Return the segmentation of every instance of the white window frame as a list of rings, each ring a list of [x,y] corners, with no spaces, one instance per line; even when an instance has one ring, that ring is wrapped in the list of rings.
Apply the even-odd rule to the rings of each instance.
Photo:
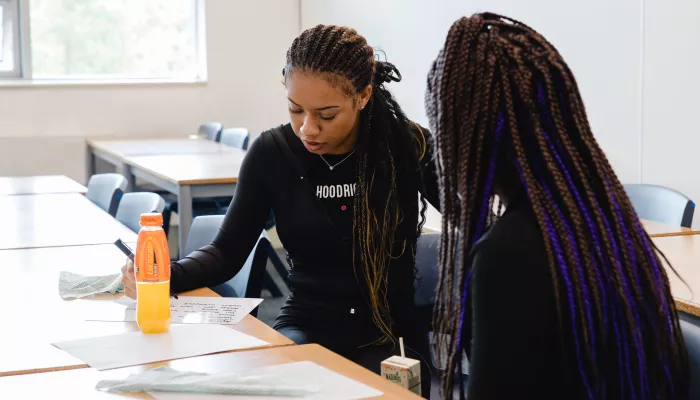
[[[70,78],[34,79],[31,71],[30,0],[0,0],[0,4],[6,7],[3,18],[11,21],[11,34],[5,31],[4,40],[11,45],[14,66],[10,72],[0,71],[0,86],[67,85],[153,84],[172,83],[178,84],[185,83],[207,83],[207,69],[205,0],[193,0],[195,32],[195,72],[193,77],[188,79],[176,78],[155,79],[147,78],[113,78],[109,77],[85,79],[80,77]],[[9,8],[10,13],[6,13]]]
[[[10,57],[6,57],[0,64],[3,67],[0,70],[0,79],[9,78],[17,78],[21,77],[21,64],[20,41],[19,26],[20,28],[19,0],[0,0],[0,4],[4,10],[2,15],[4,32],[2,37],[4,42],[3,47],[9,50]]]

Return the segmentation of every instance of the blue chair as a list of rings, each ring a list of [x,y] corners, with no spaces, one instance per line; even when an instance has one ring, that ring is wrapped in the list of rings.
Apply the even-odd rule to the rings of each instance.
[[[253,249],[241,270],[232,278],[226,282],[211,288],[214,291],[222,297],[234,297],[257,298],[261,297],[263,283],[267,262],[267,255],[263,249],[264,245],[269,242],[263,232],[263,234]],[[218,232],[224,218],[224,215],[213,215],[209,216],[201,216],[194,219],[186,242],[185,251],[183,254],[187,255],[200,248],[210,244]],[[251,315],[256,316],[257,310]]]
[[[155,193],[147,192],[136,192],[132,193],[127,193],[122,196],[115,218],[120,222],[135,232],[139,232],[140,228],[140,218],[141,214],[155,212],[162,213],[165,205],[161,196]]]
[[[222,129],[222,124],[218,122],[208,122],[201,125],[198,130],[198,135],[205,137],[209,140],[216,141],[214,142],[219,142]]]
[[[250,137],[248,130],[245,128],[226,128],[221,131],[220,138],[220,143],[225,145],[243,150],[247,150]],[[215,214],[225,214],[227,209],[231,202],[233,196],[224,196],[222,197],[217,197],[213,199],[218,205],[220,209]]]
[[[191,226],[183,253],[183,255],[187,255],[202,247],[210,244],[219,231],[224,219],[224,215],[214,215],[210,216],[202,216],[194,218]]]
[[[220,138],[220,143],[233,147],[238,148],[243,150],[247,150],[249,142],[250,136],[247,128],[226,128],[221,131]]]
[[[438,252],[440,233],[434,233],[423,233],[418,239],[416,249],[416,264],[419,280],[416,282],[415,289],[414,299],[418,313],[419,320],[432,327],[433,308],[435,299],[435,292],[438,280],[438,272],[437,268]]]
[[[693,218],[695,205],[693,201],[683,194],[673,189],[657,185],[643,184],[626,184],[624,187],[636,211],[640,218],[676,226],[691,227]]]
[[[122,175],[114,173],[108,173],[104,174],[97,174],[90,177],[87,188],[86,198],[114,217],[116,214],[121,196],[127,185],[127,181]]]

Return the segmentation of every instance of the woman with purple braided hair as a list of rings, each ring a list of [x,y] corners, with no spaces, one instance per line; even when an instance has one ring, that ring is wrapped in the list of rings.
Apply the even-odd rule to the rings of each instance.
[[[593,136],[573,74],[556,49],[545,38],[526,25],[506,17],[485,13],[455,21],[427,79],[426,107],[436,143],[436,158],[443,223],[439,259],[441,265],[434,320],[440,348],[445,347],[447,371],[456,371],[464,350],[471,362],[466,392],[469,399],[687,399],[689,363],[661,254],[644,231],[617,176]],[[453,373],[445,373],[442,382],[442,397],[452,399]]]

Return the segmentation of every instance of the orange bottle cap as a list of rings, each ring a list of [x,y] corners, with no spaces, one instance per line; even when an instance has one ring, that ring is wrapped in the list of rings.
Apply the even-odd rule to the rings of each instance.
[[[140,215],[140,226],[163,226],[163,217],[161,213],[145,213]]]

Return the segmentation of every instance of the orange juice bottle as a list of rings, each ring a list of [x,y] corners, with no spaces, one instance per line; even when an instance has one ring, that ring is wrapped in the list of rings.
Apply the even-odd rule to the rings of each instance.
[[[137,322],[140,329],[143,333],[152,334],[167,332],[171,323],[170,305],[170,258],[167,240],[162,226],[163,222],[162,213],[146,213],[141,215],[140,220],[141,228],[138,237],[135,258],[135,269],[137,288]]]

